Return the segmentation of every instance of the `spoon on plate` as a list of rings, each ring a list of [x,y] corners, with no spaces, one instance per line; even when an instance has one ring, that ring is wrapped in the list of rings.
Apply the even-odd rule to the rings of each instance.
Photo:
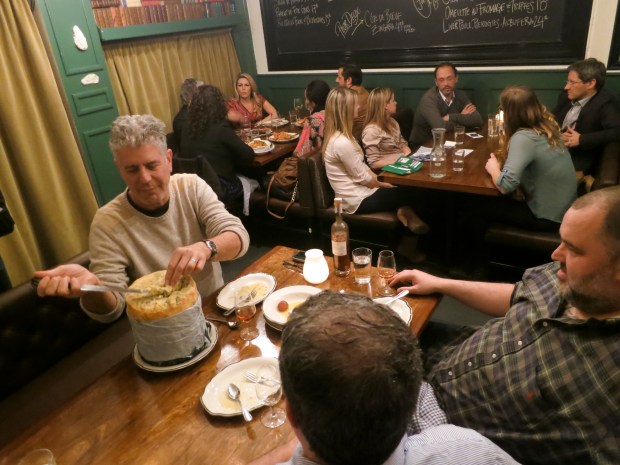
[[[388,305],[397,300],[409,294],[409,290],[405,289],[382,304],[387,305]]]
[[[212,317],[206,317],[207,322],[208,321],[212,321],[219,322],[227,324],[230,329],[232,330],[237,329],[240,325],[240,321],[236,320],[237,321],[230,321],[223,319]]]
[[[252,421],[253,417],[251,414],[243,405],[240,398],[240,389],[233,383],[228,384],[228,396],[233,400],[238,402],[239,404],[245,421],[248,422]]]

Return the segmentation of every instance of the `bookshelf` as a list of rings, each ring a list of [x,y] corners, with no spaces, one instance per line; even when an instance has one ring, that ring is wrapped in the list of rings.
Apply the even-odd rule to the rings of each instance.
[[[238,14],[238,7],[244,3],[240,0],[90,0],[102,43],[103,42],[140,38],[151,36],[239,26],[244,23],[243,15]]]

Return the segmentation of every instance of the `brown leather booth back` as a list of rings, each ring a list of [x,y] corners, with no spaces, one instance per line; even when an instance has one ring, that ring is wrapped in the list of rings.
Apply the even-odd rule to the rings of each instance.
[[[321,152],[319,151],[307,157],[310,180],[313,187],[314,203],[317,210],[332,208],[335,194],[329,182],[326,172]]]
[[[78,299],[52,298],[39,298],[34,288],[27,282],[0,294],[0,399],[4,398],[103,331],[107,325],[92,320],[81,310]],[[88,253],[84,252],[69,261],[88,266]]]

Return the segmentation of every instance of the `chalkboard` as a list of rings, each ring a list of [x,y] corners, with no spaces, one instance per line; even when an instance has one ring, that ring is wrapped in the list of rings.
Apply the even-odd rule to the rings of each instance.
[[[260,0],[269,70],[334,69],[344,56],[350,58],[365,68],[383,68],[427,66],[448,60],[460,65],[513,65],[564,64],[583,58],[592,6],[591,0]]]

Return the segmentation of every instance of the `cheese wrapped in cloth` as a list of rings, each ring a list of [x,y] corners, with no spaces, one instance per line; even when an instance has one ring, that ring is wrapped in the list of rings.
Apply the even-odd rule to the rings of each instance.
[[[144,360],[154,365],[163,366],[175,365],[190,359],[203,350],[209,341],[206,321],[201,306],[201,300],[194,280],[189,276],[182,277],[175,287],[164,285],[165,270],[161,270],[137,279],[129,288],[135,289],[148,290],[149,294],[126,294],[127,312],[139,353]]]

